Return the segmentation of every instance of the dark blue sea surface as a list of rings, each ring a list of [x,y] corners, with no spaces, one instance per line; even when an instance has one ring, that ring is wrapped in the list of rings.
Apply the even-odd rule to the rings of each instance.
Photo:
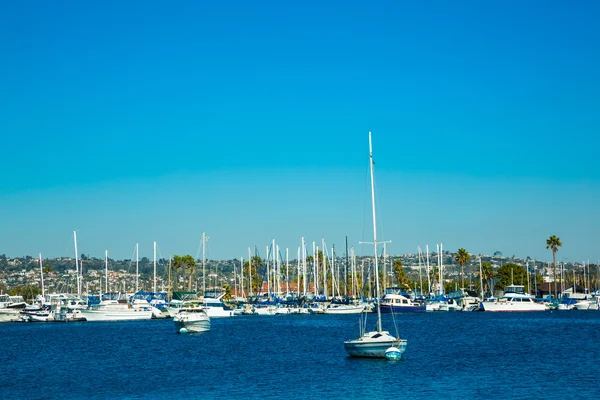
[[[177,334],[172,320],[120,322],[34,323],[0,323],[2,342],[0,353],[0,398],[7,399],[376,399],[600,399],[600,311],[555,312],[503,314],[472,312],[384,315],[384,327],[392,332],[394,317],[401,337],[408,340],[408,347],[403,361],[393,361],[349,358],[344,350],[343,341],[358,336],[358,317],[354,315],[302,315],[248,316],[212,320],[212,331],[204,334]],[[375,315],[370,315],[368,324],[369,329],[375,325]]]

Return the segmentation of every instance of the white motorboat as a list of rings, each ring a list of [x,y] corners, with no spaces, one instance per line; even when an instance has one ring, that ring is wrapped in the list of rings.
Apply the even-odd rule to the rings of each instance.
[[[440,303],[438,309],[438,311],[447,311],[445,312],[452,311],[461,311],[462,307],[458,304],[456,300],[452,298],[451,298],[444,302]]]
[[[133,306],[129,304],[124,294],[112,293],[103,296],[104,299],[97,306],[87,309],[81,310],[81,315],[88,321],[113,321],[136,320],[142,320],[151,319],[153,313],[151,307],[145,307]]]
[[[422,312],[426,311],[426,306],[421,304],[415,303],[409,298],[403,295],[396,293],[386,293],[383,297],[380,305],[382,313],[395,313],[418,312]]]
[[[204,297],[204,302],[203,304],[209,317],[214,318],[227,317],[231,317],[235,315],[234,309],[228,307],[223,303],[222,298],[222,294],[218,297]]]
[[[174,315],[173,319],[177,332],[182,332],[182,328],[188,332],[193,333],[210,332],[210,318],[207,313],[205,308],[200,305],[188,304],[180,308],[178,313]]]
[[[524,286],[520,285],[509,285],[501,298],[496,301],[491,302],[489,301],[482,301],[481,306],[484,311],[497,312],[518,312],[541,311],[547,310],[544,304],[534,302],[533,297],[524,291]]]
[[[407,341],[391,335],[388,331],[384,331],[382,327],[382,321],[379,300],[376,304],[377,318],[377,328],[375,331],[365,332],[366,317],[369,313],[364,313],[364,322],[361,320],[360,329],[360,337],[357,339],[348,340],[344,342],[345,349],[350,356],[357,357],[361,357],[386,358],[386,351],[391,347],[396,347],[400,357],[405,350],[407,345]],[[369,149],[372,210],[373,233],[374,257],[374,267],[376,294],[378,300],[380,298],[378,260],[376,217],[374,181],[374,166],[372,150],[371,134],[369,131]]]

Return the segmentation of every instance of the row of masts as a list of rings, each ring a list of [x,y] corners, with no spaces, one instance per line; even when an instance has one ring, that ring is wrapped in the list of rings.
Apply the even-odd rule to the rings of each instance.
[[[263,260],[259,255],[256,247],[253,255],[252,248],[248,247],[248,258],[240,257],[238,266],[234,266],[234,291],[242,298],[264,295],[272,299],[283,294],[305,297],[309,294],[319,297],[330,298],[348,297],[355,298],[361,297],[366,288],[368,293],[372,292],[370,264],[365,271],[365,259],[363,259],[360,267],[357,266],[357,259],[353,246],[349,249],[346,241],[346,262],[340,262],[336,255],[335,245],[328,247],[323,237],[320,246],[313,240],[312,245],[312,255],[308,254],[308,246],[303,236],[300,245],[297,249],[296,265],[291,265],[289,257],[290,251],[286,248],[284,258],[280,248],[273,239],[271,244],[265,247],[266,256]],[[438,283],[443,282],[444,270],[442,252],[444,246],[440,243],[437,247],[437,270],[435,274],[429,258],[429,247],[426,245],[426,261],[422,263],[423,255],[419,246],[418,251],[420,285],[423,289],[421,270],[425,267],[428,293],[443,293],[443,286]],[[383,263],[381,283],[375,276],[375,286],[386,288],[394,284],[393,272],[388,262],[386,242],[381,242],[384,248],[381,256]],[[264,276],[259,275],[261,285],[256,285],[253,277],[258,274],[259,268],[264,272]],[[265,292],[261,286],[265,277],[267,287]],[[296,283],[296,290],[290,289],[290,282]]]
[[[243,298],[262,294],[262,276],[260,288],[253,287],[252,273],[257,274],[256,268],[262,266],[262,262],[266,262],[267,293],[269,297],[283,293],[290,294],[294,292],[298,297],[310,294],[327,298],[334,297],[347,297],[358,298],[365,290],[365,284],[369,285],[367,289],[371,293],[371,279],[366,279],[370,271],[370,265],[365,272],[365,259],[357,269],[356,255],[352,246],[349,250],[346,237],[346,263],[340,263],[336,258],[335,244],[328,248],[324,237],[320,247],[313,240],[312,245],[312,255],[308,254],[308,246],[303,236],[297,253],[295,266],[290,265],[289,248],[285,248],[285,273],[282,267],[284,263],[280,248],[273,239],[271,244],[266,246],[266,256],[258,266],[255,260],[259,258],[257,249],[253,258],[251,248],[248,248],[248,260],[245,265],[244,257],[240,258],[240,271],[234,266],[234,290]],[[428,244],[424,255],[419,245],[417,251],[420,293],[443,294],[444,271],[443,258],[443,244],[436,244],[437,263],[431,266]],[[391,242],[378,242],[383,245],[383,253],[381,257],[383,262],[381,289],[393,285],[392,270],[388,268],[388,257],[386,245]],[[77,295],[82,296],[82,266],[79,259],[76,230],[73,235],[75,254]],[[204,232],[201,237],[202,255],[202,292],[206,293],[206,244],[209,238]],[[591,285],[590,262],[583,262],[584,270],[582,280],[584,289]],[[135,292],[139,291],[139,243],[134,248],[136,269],[135,278]],[[154,262],[153,291],[157,293],[157,246],[155,241],[153,245]],[[108,273],[108,250],[105,250],[105,268],[104,291],[109,292]],[[42,255],[40,252],[39,257],[42,295],[45,295]],[[528,261],[526,265],[527,277],[527,292],[530,293],[530,269]],[[290,289],[290,275],[296,275],[296,291]],[[565,272],[561,262],[560,281],[564,282]],[[482,280],[481,263],[480,258],[480,280]],[[575,270],[572,281],[576,281]],[[425,293],[423,278],[427,288]],[[479,286],[483,291],[483,282]],[[169,289],[171,285],[169,272]],[[534,263],[534,277],[536,276]]]

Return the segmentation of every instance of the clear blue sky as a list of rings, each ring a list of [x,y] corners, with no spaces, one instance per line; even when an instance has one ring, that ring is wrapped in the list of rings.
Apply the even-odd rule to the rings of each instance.
[[[6,2],[0,15],[0,130],[1,134],[0,253],[14,255],[72,256],[72,230],[78,230],[79,252],[103,257],[105,247],[113,258],[130,258],[137,241],[142,255],[152,257],[152,241],[157,240],[161,256],[197,252],[203,230],[210,236],[207,257],[220,259],[247,257],[247,247],[257,245],[262,254],[272,239],[295,256],[301,237],[319,242],[323,236],[341,252],[345,235],[360,254],[369,253],[357,241],[371,239],[368,190],[368,130],[373,132],[381,239],[393,240],[388,252],[397,255],[442,242],[448,251],[463,247],[473,253],[494,253],[551,260],[544,240],[553,233],[563,240],[558,260],[599,260],[600,136],[600,52],[599,3],[594,1],[493,1],[365,2],[280,1],[178,2],[174,5],[156,1],[53,2]]]

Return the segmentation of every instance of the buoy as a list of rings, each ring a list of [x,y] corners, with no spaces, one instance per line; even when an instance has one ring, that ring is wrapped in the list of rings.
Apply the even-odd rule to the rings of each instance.
[[[392,346],[385,351],[385,355],[386,359],[391,360],[400,360],[402,355],[402,354],[398,348],[393,346]]]
[[[185,328],[181,328],[179,331],[179,333],[184,334],[188,333],[188,330]]]

